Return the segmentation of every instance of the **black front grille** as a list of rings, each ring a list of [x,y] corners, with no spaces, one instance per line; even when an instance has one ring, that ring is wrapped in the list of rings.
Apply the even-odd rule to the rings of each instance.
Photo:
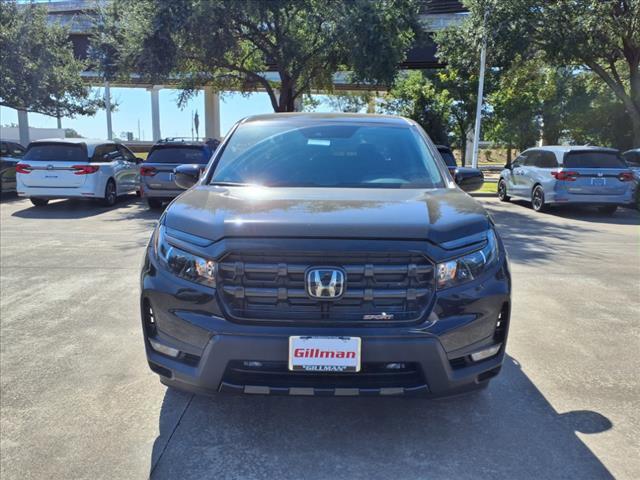
[[[423,314],[430,303],[434,293],[434,265],[420,253],[348,253],[342,254],[328,253],[229,253],[218,264],[218,290],[222,303],[230,317],[241,320],[320,322],[348,322],[386,324],[415,321]],[[346,283],[343,295],[337,299],[319,299],[310,297],[306,290],[305,274],[311,267],[337,267],[346,273]]]

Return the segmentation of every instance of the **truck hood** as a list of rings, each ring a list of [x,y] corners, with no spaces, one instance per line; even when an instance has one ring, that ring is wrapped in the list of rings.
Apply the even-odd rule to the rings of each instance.
[[[214,241],[227,237],[242,237],[335,238],[427,240],[438,245],[485,231],[489,226],[489,219],[485,210],[472,198],[457,188],[449,188],[422,190],[410,189],[334,188],[294,188],[226,187],[198,185],[184,193],[170,205],[165,214],[165,226]]]

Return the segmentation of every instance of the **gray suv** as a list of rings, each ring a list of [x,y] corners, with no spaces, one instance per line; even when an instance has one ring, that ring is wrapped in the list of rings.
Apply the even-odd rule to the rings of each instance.
[[[501,201],[509,201],[512,196],[530,201],[534,210],[543,211],[551,205],[566,204],[576,204],[597,206],[603,213],[613,214],[619,205],[628,205],[632,203],[636,184],[633,174],[617,150],[599,147],[577,146],[547,146],[526,150],[501,171],[498,187],[498,195]]]
[[[176,167],[176,183],[188,189],[164,211],[147,249],[141,276],[141,318],[148,364],[166,385],[197,393],[234,392],[249,394],[339,396],[446,395],[480,389],[499,373],[505,354],[511,302],[511,282],[505,250],[489,215],[465,190],[481,187],[481,174],[467,168],[454,183],[435,146],[416,122],[397,117],[372,115],[283,113],[246,118],[233,128],[202,175],[196,165]]]
[[[140,191],[151,209],[161,208],[163,203],[172,200],[184,191],[176,185],[174,170],[177,166],[188,164],[197,165],[203,171],[215,150],[212,141],[203,142],[199,141],[189,141],[181,139],[172,138],[159,141],[153,146],[140,168]]]

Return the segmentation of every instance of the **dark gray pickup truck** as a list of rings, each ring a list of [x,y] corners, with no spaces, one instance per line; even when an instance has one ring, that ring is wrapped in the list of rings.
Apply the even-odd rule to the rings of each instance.
[[[149,243],[141,275],[141,314],[148,364],[165,385],[197,393],[233,392],[263,394],[347,396],[358,395],[450,395],[483,388],[501,370],[509,327],[511,283],[505,250],[487,212],[463,190],[478,189],[483,177],[469,168],[456,186],[435,146],[418,124],[400,117],[345,114],[276,114],[246,118],[233,128],[204,171],[190,164],[176,168],[176,184],[189,189],[167,207]]]

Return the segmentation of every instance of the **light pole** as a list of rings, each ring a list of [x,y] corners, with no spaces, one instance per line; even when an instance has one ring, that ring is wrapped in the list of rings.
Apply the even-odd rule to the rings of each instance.
[[[486,9],[484,14],[483,31],[481,52],[480,61],[480,68],[476,112],[473,143],[472,162],[472,167],[477,169],[478,163],[479,143],[480,139],[481,121],[483,102],[483,96],[486,59],[486,50],[487,44],[486,29],[486,25],[488,13],[488,9]]]

